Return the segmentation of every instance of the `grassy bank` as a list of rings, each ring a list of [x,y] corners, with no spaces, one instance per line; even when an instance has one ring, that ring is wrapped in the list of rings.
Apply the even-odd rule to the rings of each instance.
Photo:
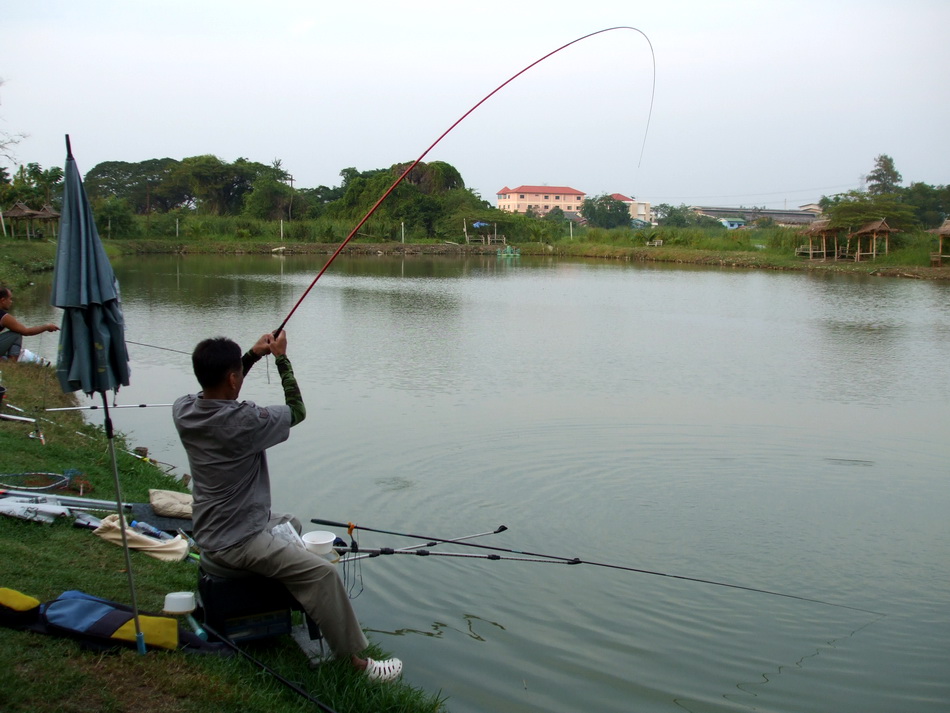
[[[21,288],[29,285],[32,281],[35,274],[40,272],[51,271],[54,265],[56,247],[54,243],[42,241],[24,241],[4,240],[0,245],[0,285],[8,286],[14,288]]]
[[[273,713],[316,710],[314,705],[240,657],[228,658],[171,652],[149,652],[144,658],[131,649],[108,655],[84,651],[71,640],[0,628],[0,660],[6,664],[0,682],[0,711],[29,713],[112,711],[148,711],[152,713],[223,711]],[[7,397],[3,412],[38,419],[45,445],[32,424],[0,420],[1,473],[79,471],[84,493],[99,500],[114,500],[112,465],[104,432],[93,416],[87,424],[79,411],[49,412],[43,409],[75,405],[72,395],[62,395],[52,368],[4,361],[0,365]],[[123,549],[65,521],[49,525],[0,516],[0,585],[47,601],[72,588],[128,604],[130,599]],[[363,713],[382,711],[443,711],[438,697],[403,684],[367,685],[347,663],[333,662],[311,671],[302,653],[287,636],[272,644],[247,645],[253,655],[336,710]],[[196,590],[198,568],[190,561],[166,564],[141,553],[131,554],[138,602],[143,611],[161,612],[167,592]],[[166,473],[167,467],[145,461],[129,452],[134,445],[119,438],[115,444],[125,502],[147,502],[149,488],[184,490],[182,482]]]

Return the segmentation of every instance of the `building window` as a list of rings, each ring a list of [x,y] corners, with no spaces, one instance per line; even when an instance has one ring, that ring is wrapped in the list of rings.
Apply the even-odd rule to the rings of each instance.
[[[550,199],[549,195],[545,195],[544,198],[544,200],[548,200]]]
[[[519,194],[519,198],[522,199],[526,198],[525,197],[525,194]]]
[[[556,201],[560,200],[561,196],[557,195],[556,195],[554,199]]]

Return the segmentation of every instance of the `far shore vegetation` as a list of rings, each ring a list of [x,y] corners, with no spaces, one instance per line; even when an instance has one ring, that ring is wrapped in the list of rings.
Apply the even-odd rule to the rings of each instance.
[[[818,203],[840,246],[848,245],[848,236],[866,223],[884,219],[892,233],[879,237],[875,260],[834,260],[834,236],[828,236],[828,256],[810,260],[796,254],[809,240],[800,228],[783,227],[755,212],[756,206],[736,207],[733,218],[746,223],[741,229],[729,229],[720,221],[697,213],[685,205],[653,205],[654,225],[631,221],[626,204],[609,195],[589,197],[573,220],[557,207],[544,214],[514,214],[498,210],[467,186],[457,169],[443,161],[424,162],[412,169],[360,229],[346,248],[351,252],[494,252],[499,241],[518,247],[521,253],[778,269],[812,269],[937,278],[945,277],[946,268],[931,268],[931,258],[939,243],[934,231],[950,216],[950,187],[913,181],[906,187],[891,158],[883,153],[875,158],[864,189],[820,198]],[[83,178],[101,237],[113,255],[182,252],[333,252],[408,166],[408,162],[366,171],[343,168],[340,186],[299,187],[278,158],[268,165],[240,158],[230,163],[210,154],[178,160],[167,158],[135,162],[109,161],[93,166]],[[15,170],[0,167],[0,208],[7,217],[0,256],[0,280],[15,286],[28,282],[28,274],[52,266],[48,240],[55,240],[63,177],[62,168],[28,163]],[[47,206],[45,216],[15,218],[18,207],[38,211]]]

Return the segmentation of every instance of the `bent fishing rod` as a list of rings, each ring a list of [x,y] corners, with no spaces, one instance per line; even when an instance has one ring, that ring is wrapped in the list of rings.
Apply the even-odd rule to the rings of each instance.
[[[468,110],[447,129],[413,162],[403,172],[389,187],[356,225],[330,257],[278,327],[273,333],[276,338],[318,281],[341,252],[385,200],[397,187],[422,161],[434,147],[472,113],[493,96],[520,76],[547,59],[567,48],[589,38],[616,30],[631,30],[639,33],[645,38],[649,46],[653,63],[653,80],[650,104],[638,166],[642,161],[655,97],[656,69],[655,54],[648,36],[640,29],[630,26],[616,26],[589,33],[569,42],[546,54],[528,65],[495,88]]]
[[[520,555],[525,558],[543,558],[543,561],[572,565],[587,565],[699,583],[764,594],[862,612],[886,617],[884,613],[859,607],[765,589],[707,579],[674,574],[634,567],[541,553],[532,552],[468,542],[458,541],[460,545],[492,551]],[[373,528],[349,523],[345,523],[313,518],[311,522],[327,526],[346,528],[350,533],[357,529],[369,532],[399,536],[435,542],[452,542],[454,541],[428,536]],[[522,558],[508,558],[497,556],[487,556],[483,559],[499,560],[504,559],[513,559],[522,560]],[[392,554],[389,552],[381,552],[378,554]],[[532,559],[522,561],[538,561]]]

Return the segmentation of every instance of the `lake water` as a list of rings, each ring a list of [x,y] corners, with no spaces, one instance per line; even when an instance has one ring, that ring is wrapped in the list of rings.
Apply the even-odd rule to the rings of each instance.
[[[276,510],[446,539],[509,527],[476,543],[599,563],[574,565],[445,557],[383,556],[346,569],[358,614],[374,640],[404,660],[408,682],[445,695],[451,711],[633,711],[944,712],[950,702],[950,285],[922,281],[541,259],[339,258],[288,323],[290,354],[308,406],[308,418],[270,456]],[[188,353],[200,338],[226,333],[245,346],[280,323],[323,264],[325,256],[221,257],[129,257],[115,262],[123,293],[133,384],[119,393],[118,403],[169,403],[194,386]],[[182,472],[188,469],[167,408],[114,410],[115,427]],[[282,399],[274,363],[262,360],[247,378],[243,397],[265,404]],[[17,292],[16,314],[27,323],[58,318],[42,289]],[[734,584],[828,602],[820,603],[599,566],[609,564]],[[360,545],[400,547],[417,541],[365,532]],[[33,351],[55,355],[55,334],[28,340]],[[488,554],[462,545],[441,545],[432,552]]]

